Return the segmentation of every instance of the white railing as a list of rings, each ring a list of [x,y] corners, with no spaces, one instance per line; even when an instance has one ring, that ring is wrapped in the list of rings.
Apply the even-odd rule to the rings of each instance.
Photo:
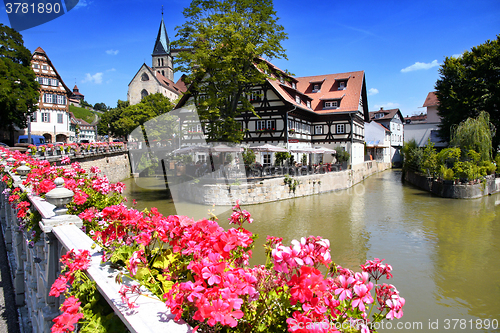
[[[135,303],[140,306],[132,311],[123,303],[119,294],[120,285],[115,282],[115,278],[119,271],[101,263],[100,248],[92,248],[93,241],[81,230],[82,222],[76,215],[56,215],[53,210],[55,206],[37,196],[28,195],[29,199],[36,210],[41,214],[42,218],[40,225],[42,232],[40,240],[33,244],[28,244],[28,238],[24,231],[20,228],[17,217],[17,211],[8,204],[8,195],[0,195],[0,211],[1,225],[9,256],[9,261],[15,293],[16,307],[26,307],[27,318],[21,318],[24,323],[23,327],[32,327],[33,333],[44,332],[50,332],[54,318],[60,314],[59,307],[63,300],[49,295],[50,288],[59,274],[60,266],[59,262],[61,255],[72,249],[88,250],[91,254],[91,263],[86,272],[89,277],[95,281],[98,289],[117,315],[131,332],[192,332],[190,326],[184,323],[173,322],[173,316],[163,302],[151,295],[147,296],[141,295]],[[10,174],[14,181],[23,191],[27,190],[21,185],[20,176]],[[6,187],[4,183],[0,181],[0,191],[3,192]],[[131,280],[124,279],[124,284],[129,284]]]

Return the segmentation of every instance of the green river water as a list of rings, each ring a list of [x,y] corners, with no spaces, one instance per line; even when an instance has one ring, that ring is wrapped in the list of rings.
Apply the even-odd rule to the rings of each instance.
[[[379,332],[401,331],[424,332],[500,332],[500,194],[473,200],[446,199],[437,197],[401,182],[401,171],[391,170],[374,175],[347,190],[245,207],[252,215],[254,223],[245,227],[260,236],[254,252],[253,264],[264,263],[264,253],[262,245],[267,235],[283,237],[285,243],[303,236],[317,235],[330,239],[332,258],[337,264],[359,271],[359,265],[375,257],[383,259],[393,267],[394,278],[385,282],[395,285],[406,300],[403,319],[387,322]],[[127,188],[125,194],[128,198],[137,200],[137,208],[156,207],[164,214],[177,214],[174,205],[157,180],[151,179],[150,183],[142,179],[139,187],[133,178],[125,181]],[[183,207],[195,217],[207,216],[208,207],[190,204]],[[220,224],[227,229],[229,211],[218,215]]]

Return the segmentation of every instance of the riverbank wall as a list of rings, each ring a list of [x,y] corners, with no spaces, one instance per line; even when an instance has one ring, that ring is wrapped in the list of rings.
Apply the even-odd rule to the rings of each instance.
[[[472,199],[481,197],[500,192],[500,178],[494,178],[494,176],[487,176],[485,183],[463,185],[449,184],[438,181],[432,178],[410,172],[404,172],[404,180],[413,185],[419,188],[444,198],[465,199]]]
[[[341,171],[292,177],[289,177],[289,184],[285,183],[286,177],[280,177],[269,179],[264,179],[258,182],[249,182],[241,185],[227,184],[186,184],[178,188],[178,192],[182,200],[199,204],[220,206],[229,205],[234,205],[237,199],[242,204],[257,204],[335,191],[346,189],[362,181],[366,178],[374,174],[391,168],[391,164],[382,162],[372,161],[367,161],[350,169]]]

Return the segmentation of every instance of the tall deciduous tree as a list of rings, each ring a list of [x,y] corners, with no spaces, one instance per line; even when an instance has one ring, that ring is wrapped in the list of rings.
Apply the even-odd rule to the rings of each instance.
[[[277,23],[278,19],[271,0],[193,0],[183,13],[187,21],[182,27],[178,27],[177,41],[172,42],[173,46],[181,50],[176,58],[177,70],[188,73],[187,83],[191,84],[190,91],[194,96],[201,122],[206,122],[208,141],[218,141],[240,142],[243,137],[240,125],[234,118],[244,111],[254,111],[246,96],[252,86],[265,83],[267,65],[266,61],[256,61],[262,58],[268,60],[287,57],[281,42],[287,38],[283,27]]]
[[[102,115],[98,126],[100,135],[110,134],[114,136],[122,137],[126,137],[137,128],[143,126],[146,122],[151,121],[159,116],[167,113],[174,108],[174,104],[166,97],[159,93],[146,96],[142,99],[140,103],[133,105],[129,105],[130,102],[118,101],[117,107],[106,112]],[[168,134],[162,135],[153,131],[164,131],[167,133],[174,134],[174,128],[165,127],[161,130],[161,126],[153,126],[154,129],[148,134],[157,138],[163,138]],[[162,121],[167,118],[161,117]]]
[[[22,37],[18,32],[0,23],[0,128],[9,129],[13,135],[13,126],[20,128],[26,128],[28,117],[36,111],[39,97],[39,84],[35,80],[36,76],[31,67],[31,53],[24,45]]]
[[[453,125],[457,125],[468,118],[475,118],[483,111],[489,112],[490,120],[496,128],[500,128],[500,34],[496,40],[486,42],[467,51],[460,57],[447,57],[439,70],[440,76],[436,84],[436,92],[439,102],[438,112],[442,119],[440,130],[441,137],[449,142]],[[493,137],[493,145],[495,152],[500,143],[500,135]]]

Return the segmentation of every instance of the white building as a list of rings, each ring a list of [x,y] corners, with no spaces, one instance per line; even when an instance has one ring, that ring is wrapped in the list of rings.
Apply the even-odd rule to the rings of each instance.
[[[401,153],[401,149],[403,145],[404,141],[404,118],[401,113],[399,109],[395,109],[385,110],[382,108],[378,111],[370,112],[370,121],[374,121],[382,125],[390,131],[390,162],[397,166],[402,162]]]
[[[72,93],[70,89],[66,86],[44,50],[39,46],[32,55],[31,64],[40,85],[40,97],[37,111],[33,114],[30,125],[32,135],[41,135],[45,137],[46,142],[71,142],[70,138],[74,137],[75,133],[70,130],[70,118],[68,104],[69,97]],[[17,135],[28,135],[28,129],[22,129],[17,131]]]

